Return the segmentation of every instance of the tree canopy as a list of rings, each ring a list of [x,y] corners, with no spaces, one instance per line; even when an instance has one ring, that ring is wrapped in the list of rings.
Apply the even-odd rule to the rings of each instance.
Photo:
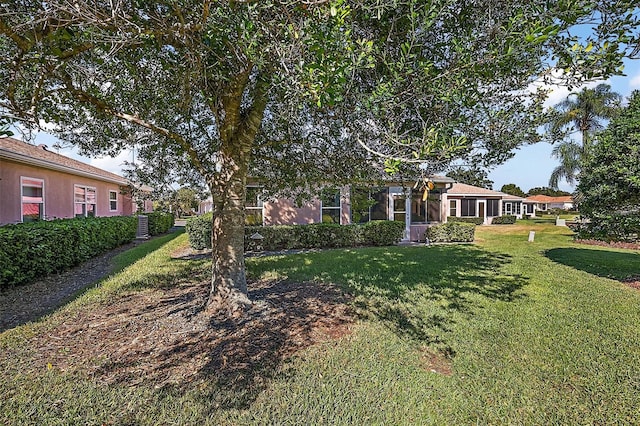
[[[637,239],[640,234],[640,92],[635,90],[630,97],[628,105],[610,122],[608,128],[600,135],[598,144],[594,146],[591,157],[585,162],[577,189],[580,194],[579,210],[581,214],[591,220],[590,231],[595,237],[609,239]]]
[[[527,192],[527,196],[541,195],[545,195],[553,197],[566,196],[572,195],[571,193],[566,191],[555,189],[548,187],[534,187]]]
[[[12,0],[0,4],[0,116],[30,126],[54,126],[54,132],[89,154],[111,154],[134,145],[145,166],[136,171],[137,180],[204,180],[214,198],[212,300],[239,306],[247,304],[243,252],[243,208],[247,175],[275,189],[313,187],[329,180],[334,184],[366,179],[381,169],[371,166],[373,159],[385,162],[387,170],[397,170],[403,162],[426,163],[428,172],[438,170],[457,157],[484,166],[504,162],[518,145],[537,141],[544,93],[529,91],[531,80],[548,77],[553,69],[563,69],[562,79],[569,84],[621,71],[622,57],[638,53],[638,12],[634,2],[511,0],[481,1],[409,0],[296,2],[281,0],[251,2],[197,0],[112,2],[52,2]],[[570,31],[577,25],[591,26],[592,34],[580,39]]]
[[[446,173],[446,176],[450,177],[458,182],[480,187],[488,189],[492,189],[494,182],[488,178],[488,173],[486,170],[475,168],[466,168],[458,167]]]
[[[501,187],[500,192],[503,192],[512,195],[524,198],[528,197],[527,196],[521,188],[515,184],[511,183],[510,184],[506,184]]]

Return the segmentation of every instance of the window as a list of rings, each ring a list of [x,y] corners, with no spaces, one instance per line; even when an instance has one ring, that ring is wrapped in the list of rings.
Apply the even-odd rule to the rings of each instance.
[[[320,199],[322,204],[321,212],[322,216],[321,217],[323,223],[335,223],[340,224],[341,202],[340,190],[333,188],[327,188],[322,191]]]
[[[109,199],[110,211],[116,211],[118,210],[117,205],[117,192],[115,191],[109,191]]]
[[[521,203],[519,202],[508,202],[504,204],[505,212],[506,215],[519,215],[521,212]]]
[[[75,217],[79,218],[82,217],[96,217],[96,188],[86,186],[74,185],[74,209]]]
[[[462,199],[461,202],[461,216],[464,217],[475,217],[476,215],[476,199]]]
[[[261,194],[262,190],[260,187],[247,187],[246,190],[245,213],[245,224],[250,226],[253,225],[263,225],[263,202],[261,198]]]
[[[499,200],[495,200],[491,199],[492,200],[487,200],[487,216],[500,216],[499,207]]]
[[[388,220],[388,196],[389,196],[387,188],[383,188],[371,193],[372,202],[376,202],[370,207],[370,220]]]
[[[44,180],[25,177],[21,177],[21,198],[22,220],[24,222],[30,222],[42,219],[44,219]]]
[[[525,205],[526,207],[526,213],[529,214],[533,214],[534,212],[534,204],[531,204],[529,203]]]
[[[456,217],[458,209],[457,208],[457,200],[450,200],[449,203],[449,216],[454,217]]]
[[[399,194],[393,194],[393,220],[395,221],[406,222],[406,196]]]
[[[411,208],[411,223],[426,223],[427,219],[426,202],[421,199],[423,195],[422,191],[412,191]]]

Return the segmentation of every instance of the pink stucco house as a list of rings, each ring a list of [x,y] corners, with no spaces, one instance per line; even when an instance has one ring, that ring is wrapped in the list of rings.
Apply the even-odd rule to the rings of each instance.
[[[259,185],[251,185],[247,186],[246,209],[246,224],[251,225],[285,225],[329,222],[342,224],[361,223],[373,220],[392,220],[405,222],[404,240],[418,241],[423,238],[426,228],[431,225],[446,222],[451,217],[471,217],[482,218],[484,224],[490,224],[494,216],[514,215],[521,219],[524,212],[523,198],[496,191],[455,182],[452,178],[441,176],[430,176],[429,180],[434,183],[434,188],[429,191],[427,199],[423,200],[424,193],[421,188],[413,189],[413,183],[387,182],[384,186],[370,187],[347,186],[326,191],[302,206],[298,206],[290,199],[263,199]],[[201,202],[199,212],[204,213],[211,210],[211,200]]]
[[[43,145],[36,146],[13,138],[0,138],[0,225],[44,219],[102,216],[132,215],[137,209],[131,197],[131,184],[123,177],[50,151]]]

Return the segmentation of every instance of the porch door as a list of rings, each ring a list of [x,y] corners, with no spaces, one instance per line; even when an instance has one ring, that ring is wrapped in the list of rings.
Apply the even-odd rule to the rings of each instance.
[[[405,232],[403,238],[403,240],[408,238],[409,234],[411,218],[411,198],[410,193],[405,193],[402,188],[396,187],[391,187],[389,191],[389,219],[394,221],[405,222]]]
[[[485,201],[479,201],[478,204],[478,217],[482,218],[484,221],[485,217]]]

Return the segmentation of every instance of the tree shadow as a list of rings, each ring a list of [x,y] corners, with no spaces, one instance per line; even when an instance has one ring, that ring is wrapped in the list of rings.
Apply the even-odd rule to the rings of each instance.
[[[222,312],[210,312],[203,309],[210,285],[210,262],[206,260],[170,260],[167,268],[160,267],[126,287],[120,295],[99,306],[80,310],[69,320],[48,331],[46,340],[33,348],[42,365],[68,371],[78,371],[101,382],[133,386],[155,386],[161,392],[182,393],[197,389],[198,398],[204,398],[211,410],[244,408],[251,404],[276,375],[281,378],[287,374],[286,364],[299,351],[314,344],[347,334],[355,317],[354,310],[361,316],[375,318],[400,335],[424,345],[433,345],[446,360],[455,356],[455,350],[446,342],[446,334],[461,316],[473,315],[488,300],[509,302],[523,296],[518,290],[527,282],[522,276],[503,274],[500,268],[511,260],[508,255],[489,253],[473,247],[449,247],[343,250],[258,259],[250,261],[249,297],[256,303],[245,314],[236,318]],[[261,279],[259,271],[279,270],[287,278]]]
[[[355,250],[333,250],[329,258],[324,254],[307,254],[277,258],[265,262],[256,260],[250,272],[257,275],[276,273],[292,281],[310,278],[338,284],[354,297],[353,305],[360,316],[381,321],[398,335],[429,345],[435,345],[443,354],[455,354],[455,350],[448,345],[444,337],[460,315],[473,315],[487,300],[509,302],[524,296],[519,291],[528,281],[523,275],[502,273],[503,267],[511,261],[511,255],[488,252],[474,246],[432,246],[389,250],[376,248]]]
[[[226,311],[212,312],[203,309],[208,296],[210,277],[210,262],[200,261],[173,261],[169,273],[160,269],[123,289],[121,294],[99,307],[78,311],[72,320],[60,324],[48,332],[46,341],[34,346],[34,351],[43,364],[65,371],[78,371],[102,382],[128,386],[149,385],[167,392],[183,392],[196,388],[208,401],[206,406],[213,409],[246,407],[264,390],[274,376],[281,373],[281,366],[303,348],[348,333],[354,317],[348,304],[348,297],[337,286],[273,280],[261,280],[250,283],[249,296],[255,305],[242,316],[230,317]]]
[[[604,278],[609,278],[622,281],[635,276],[640,276],[640,253],[636,252],[623,252],[597,249],[577,248],[569,247],[571,248],[556,248],[545,251],[545,256],[554,262]]]

